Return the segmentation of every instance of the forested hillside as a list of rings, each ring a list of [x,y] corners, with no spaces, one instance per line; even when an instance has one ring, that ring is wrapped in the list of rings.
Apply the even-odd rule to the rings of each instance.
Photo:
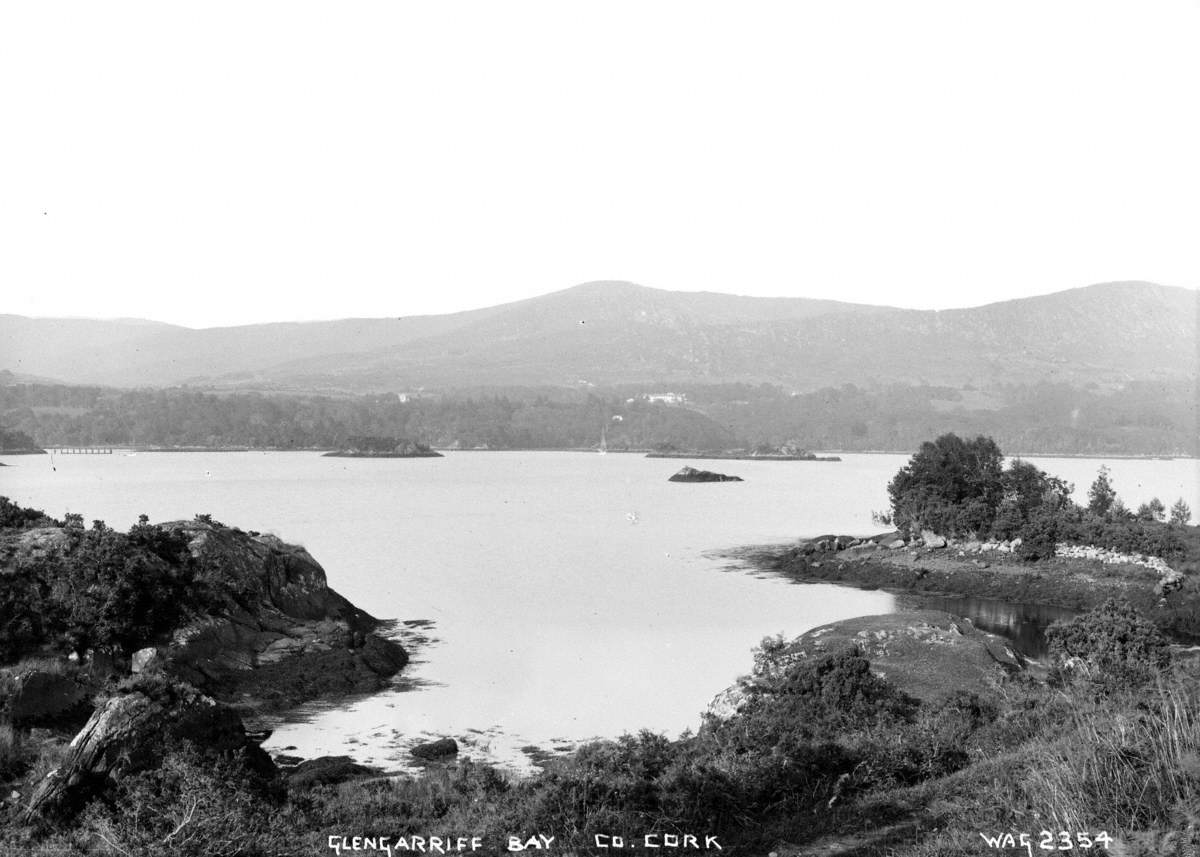
[[[1109,455],[1197,455],[1197,397],[1191,382],[1131,382],[1112,392],[1064,384],[1002,385],[984,389],[897,385],[831,387],[798,395],[771,384],[678,385],[676,405],[647,401],[645,395],[666,386],[631,385],[582,391],[544,388],[463,389],[406,401],[394,394],[341,397],[209,392],[184,388],[141,390],[26,384],[0,385],[0,426],[26,434],[39,445],[182,446],[339,449],[352,436],[404,437],[443,448],[596,448],[603,433],[610,449],[650,449],[668,444],[682,450],[776,449],[784,445],[814,450],[912,451],[927,437],[953,431],[965,436],[990,435],[1013,452]]]

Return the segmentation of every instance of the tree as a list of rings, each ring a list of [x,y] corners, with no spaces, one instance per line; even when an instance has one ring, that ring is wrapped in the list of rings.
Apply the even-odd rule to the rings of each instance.
[[[928,528],[945,534],[989,531],[998,506],[1004,495],[1001,451],[993,439],[981,436],[967,441],[952,433],[923,444],[920,449],[889,483],[888,489],[896,525],[913,531]]]
[[[1136,517],[1144,521],[1153,521],[1160,522],[1165,521],[1166,509],[1162,501],[1155,497],[1148,502],[1141,504],[1137,510]]]
[[[1183,498],[1179,498],[1171,508],[1170,513],[1170,524],[1182,526],[1187,525],[1191,517],[1191,512],[1190,508]]]
[[[1088,509],[1096,515],[1104,516],[1109,513],[1117,499],[1116,493],[1112,486],[1109,476],[1109,468],[1105,465],[1101,465],[1097,477],[1090,487],[1088,493],[1089,500]]]

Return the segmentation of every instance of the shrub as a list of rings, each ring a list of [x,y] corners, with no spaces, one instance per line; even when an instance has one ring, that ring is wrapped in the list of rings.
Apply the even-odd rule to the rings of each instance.
[[[211,758],[189,748],[168,754],[160,767],[121,780],[109,796],[90,805],[80,824],[85,835],[122,854],[168,853],[182,857],[207,857],[211,855],[282,855],[291,853],[290,831],[277,823],[278,802],[268,788],[249,771],[240,758]]]
[[[55,521],[40,510],[25,508],[13,503],[6,497],[0,495],[0,529],[19,529],[58,525],[59,522]]]
[[[1018,531],[1021,541],[1017,554],[1022,560],[1033,561],[1052,558],[1055,554],[1056,545],[1062,538],[1062,514],[1056,510],[1039,508],[1025,521]]]
[[[10,573],[0,576],[0,662],[10,662],[49,643],[81,653],[90,648],[115,646],[130,652],[174,625],[183,613],[209,605],[213,598],[205,581],[197,580],[195,565],[183,536],[140,520],[127,534],[118,533],[99,522],[86,531],[81,525],[66,528],[67,545],[61,550],[35,562],[15,562]],[[40,520],[10,504],[7,515],[22,520]]]
[[[1046,636],[1050,652],[1060,667],[1081,661],[1097,673],[1096,677],[1101,683],[1136,684],[1145,683],[1170,664],[1170,650],[1167,641],[1152,622],[1144,618],[1128,603],[1109,599],[1097,608],[1069,620],[1058,620],[1047,629]]]

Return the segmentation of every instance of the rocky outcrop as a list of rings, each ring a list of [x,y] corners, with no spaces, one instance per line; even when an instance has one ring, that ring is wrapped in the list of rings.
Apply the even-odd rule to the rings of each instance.
[[[933,700],[960,689],[986,694],[994,691],[1006,677],[1023,671],[1026,663],[1003,638],[977,629],[969,620],[938,611],[912,611],[876,616],[861,617],[821,626],[808,632],[757,661],[755,673],[717,695],[707,708],[710,716],[725,720],[737,714],[758,683],[781,676],[795,663],[824,655],[855,645],[871,663],[871,670],[910,695],[925,700]]]
[[[817,553],[832,553],[844,551],[851,551],[857,556],[865,555],[882,548],[904,547],[908,544],[898,533],[893,532],[871,537],[861,537],[828,534],[801,541],[790,552],[795,556],[807,556]]]
[[[743,481],[740,477],[722,474],[704,470],[699,470],[686,465],[670,477],[668,481],[690,483],[727,482],[739,482]]]
[[[117,694],[96,709],[81,731],[75,736],[60,767],[49,773],[37,787],[24,813],[25,821],[46,821],[69,817],[93,797],[126,775],[158,766],[167,752],[188,742],[204,752],[214,754],[241,753],[249,766],[268,776],[275,772],[270,757],[247,737],[240,717],[231,709],[187,686],[159,679]]]
[[[307,551],[269,535],[251,534],[202,520],[162,525],[186,537],[191,553],[206,575],[227,581],[220,605],[177,628],[171,638],[151,652],[139,652],[139,658],[222,699],[238,699],[240,704],[280,708],[322,695],[369,692],[381,689],[408,659],[400,645],[374,633],[381,623],[328,587],[324,570]]]

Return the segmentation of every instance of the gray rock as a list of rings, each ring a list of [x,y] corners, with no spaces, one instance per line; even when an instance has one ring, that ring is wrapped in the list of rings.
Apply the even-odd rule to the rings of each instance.
[[[70,678],[56,673],[38,670],[17,675],[8,706],[8,718],[15,725],[26,727],[50,724],[77,717],[76,725],[86,717],[88,708],[86,690]]]
[[[72,741],[63,763],[39,783],[23,817],[28,821],[71,818],[86,803],[125,776],[160,765],[165,752],[187,740],[211,753],[242,752],[248,763],[263,773],[275,773],[274,765],[264,750],[248,740],[241,719],[232,709],[219,704],[189,686],[164,684],[155,688],[118,694],[99,707]]]
[[[137,651],[132,655],[131,662],[131,671],[136,674],[144,671],[153,666],[157,656],[157,649],[153,647],[147,647]]]
[[[935,549],[939,549],[947,547],[947,542],[946,538],[927,529],[922,531],[921,537],[925,547]]]
[[[457,755],[459,748],[456,741],[452,738],[444,738],[435,741],[417,745],[411,750],[411,754],[418,759],[429,761],[448,758]]]
[[[334,784],[357,778],[380,774],[379,770],[354,762],[349,756],[326,756],[302,761],[286,776],[289,785],[300,787],[322,784]]]

